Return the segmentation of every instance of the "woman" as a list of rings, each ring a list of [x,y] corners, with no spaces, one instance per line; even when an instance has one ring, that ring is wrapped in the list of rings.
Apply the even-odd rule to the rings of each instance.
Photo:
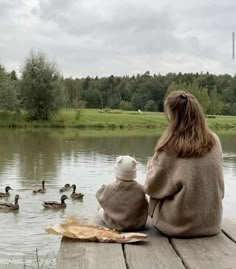
[[[222,166],[222,150],[220,140],[207,126],[202,108],[196,99],[192,94],[181,91],[173,91],[167,98],[165,102],[165,111],[168,121],[168,127],[157,143],[154,155],[152,159],[148,164],[148,169],[146,181],[144,187],[145,192],[150,196],[149,207],[149,214],[152,219],[152,224],[163,233],[169,236],[180,237],[207,236],[216,234],[220,231],[220,227],[222,216],[222,201],[224,193],[224,186]]]

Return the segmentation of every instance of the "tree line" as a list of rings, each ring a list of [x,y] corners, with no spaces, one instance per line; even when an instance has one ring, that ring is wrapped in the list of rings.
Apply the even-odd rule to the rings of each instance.
[[[22,66],[19,78],[15,71],[7,72],[4,67],[0,64],[0,110],[4,112],[7,111],[19,111],[23,110],[27,112],[29,117],[36,120],[47,120],[57,112],[59,108],[64,107],[78,109],[87,107],[88,108],[133,110],[152,111],[163,111],[163,107],[165,96],[170,92],[174,90],[184,90],[193,93],[201,104],[206,114],[236,115],[236,76],[232,76],[227,74],[219,75],[204,73],[169,73],[165,75],[157,74],[151,75],[149,71],[144,73],[131,76],[116,76],[112,75],[108,77],[64,78],[56,64],[50,61],[46,55],[40,52],[31,51],[29,55],[25,60]]]

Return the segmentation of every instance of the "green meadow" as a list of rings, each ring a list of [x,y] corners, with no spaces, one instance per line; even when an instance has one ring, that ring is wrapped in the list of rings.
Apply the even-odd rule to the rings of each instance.
[[[117,129],[139,129],[140,131],[148,128],[162,130],[166,127],[167,122],[164,113],[158,112],[146,112],[130,111],[102,109],[82,109],[76,111],[72,109],[62,109],[48,121],[34,121],[27,118],[27,114],[23,112],[13,113],[0,113],[0,127],[19,128],[63,128],[104,129],[108,130]],[[236,130],[236,116],[227,116],[217,115],[215,116],[206,116],[209,127],[215,130]]]

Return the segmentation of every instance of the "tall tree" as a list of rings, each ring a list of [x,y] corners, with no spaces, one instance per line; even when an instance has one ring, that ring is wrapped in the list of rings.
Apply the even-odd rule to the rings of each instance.
[[[23,66],[22,70],[22,74],[20,87],[21,91],[21,97],[24,108],[26,109],[32,119],[39,120],[48,120],[50,116],[56,112],[59,108],[62,103],[62,96],[63,86],[61,81],[62,77],[58,69],[54,63],[49,62],[46,55],[40,52],[31,51],[30,55],[26,59]]]
[[[16,81],[11,80],[4,68],[0,64],[0,110],[5,111],[13,111],[17,109],[19,103],[17,97],[17,85]]]
[[[197,99],[201,105],[204,111],[204,112],[208,113],[209,108],[211,104],[210,98],[209,97],[208,92],[206,88],[201,88],[200,90],[198,82],[196,79],[192,82],[192,84],[191,86],[186,84],[187,83],[178,83],[172,82],[168,88],[167,93],[168,94],[173,91],[177,90],[181,90],[192,93]]]
[[[66,96],[67,94],[67,104],[69,107],[73,107],[73,108],[77,109],[79,105],[80,95],[80,82],[78,79],[66,78],[64,81],[65,91]]]

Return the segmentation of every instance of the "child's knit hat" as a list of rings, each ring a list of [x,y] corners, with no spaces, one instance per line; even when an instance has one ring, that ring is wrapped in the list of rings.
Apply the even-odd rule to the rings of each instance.
[[[131,181],[136,178],[136,167],[137,161],[133,158],[130,156],[120,156],[116,158],[115,169],[114,167],[116,179],[117,178],[123,181]]]

